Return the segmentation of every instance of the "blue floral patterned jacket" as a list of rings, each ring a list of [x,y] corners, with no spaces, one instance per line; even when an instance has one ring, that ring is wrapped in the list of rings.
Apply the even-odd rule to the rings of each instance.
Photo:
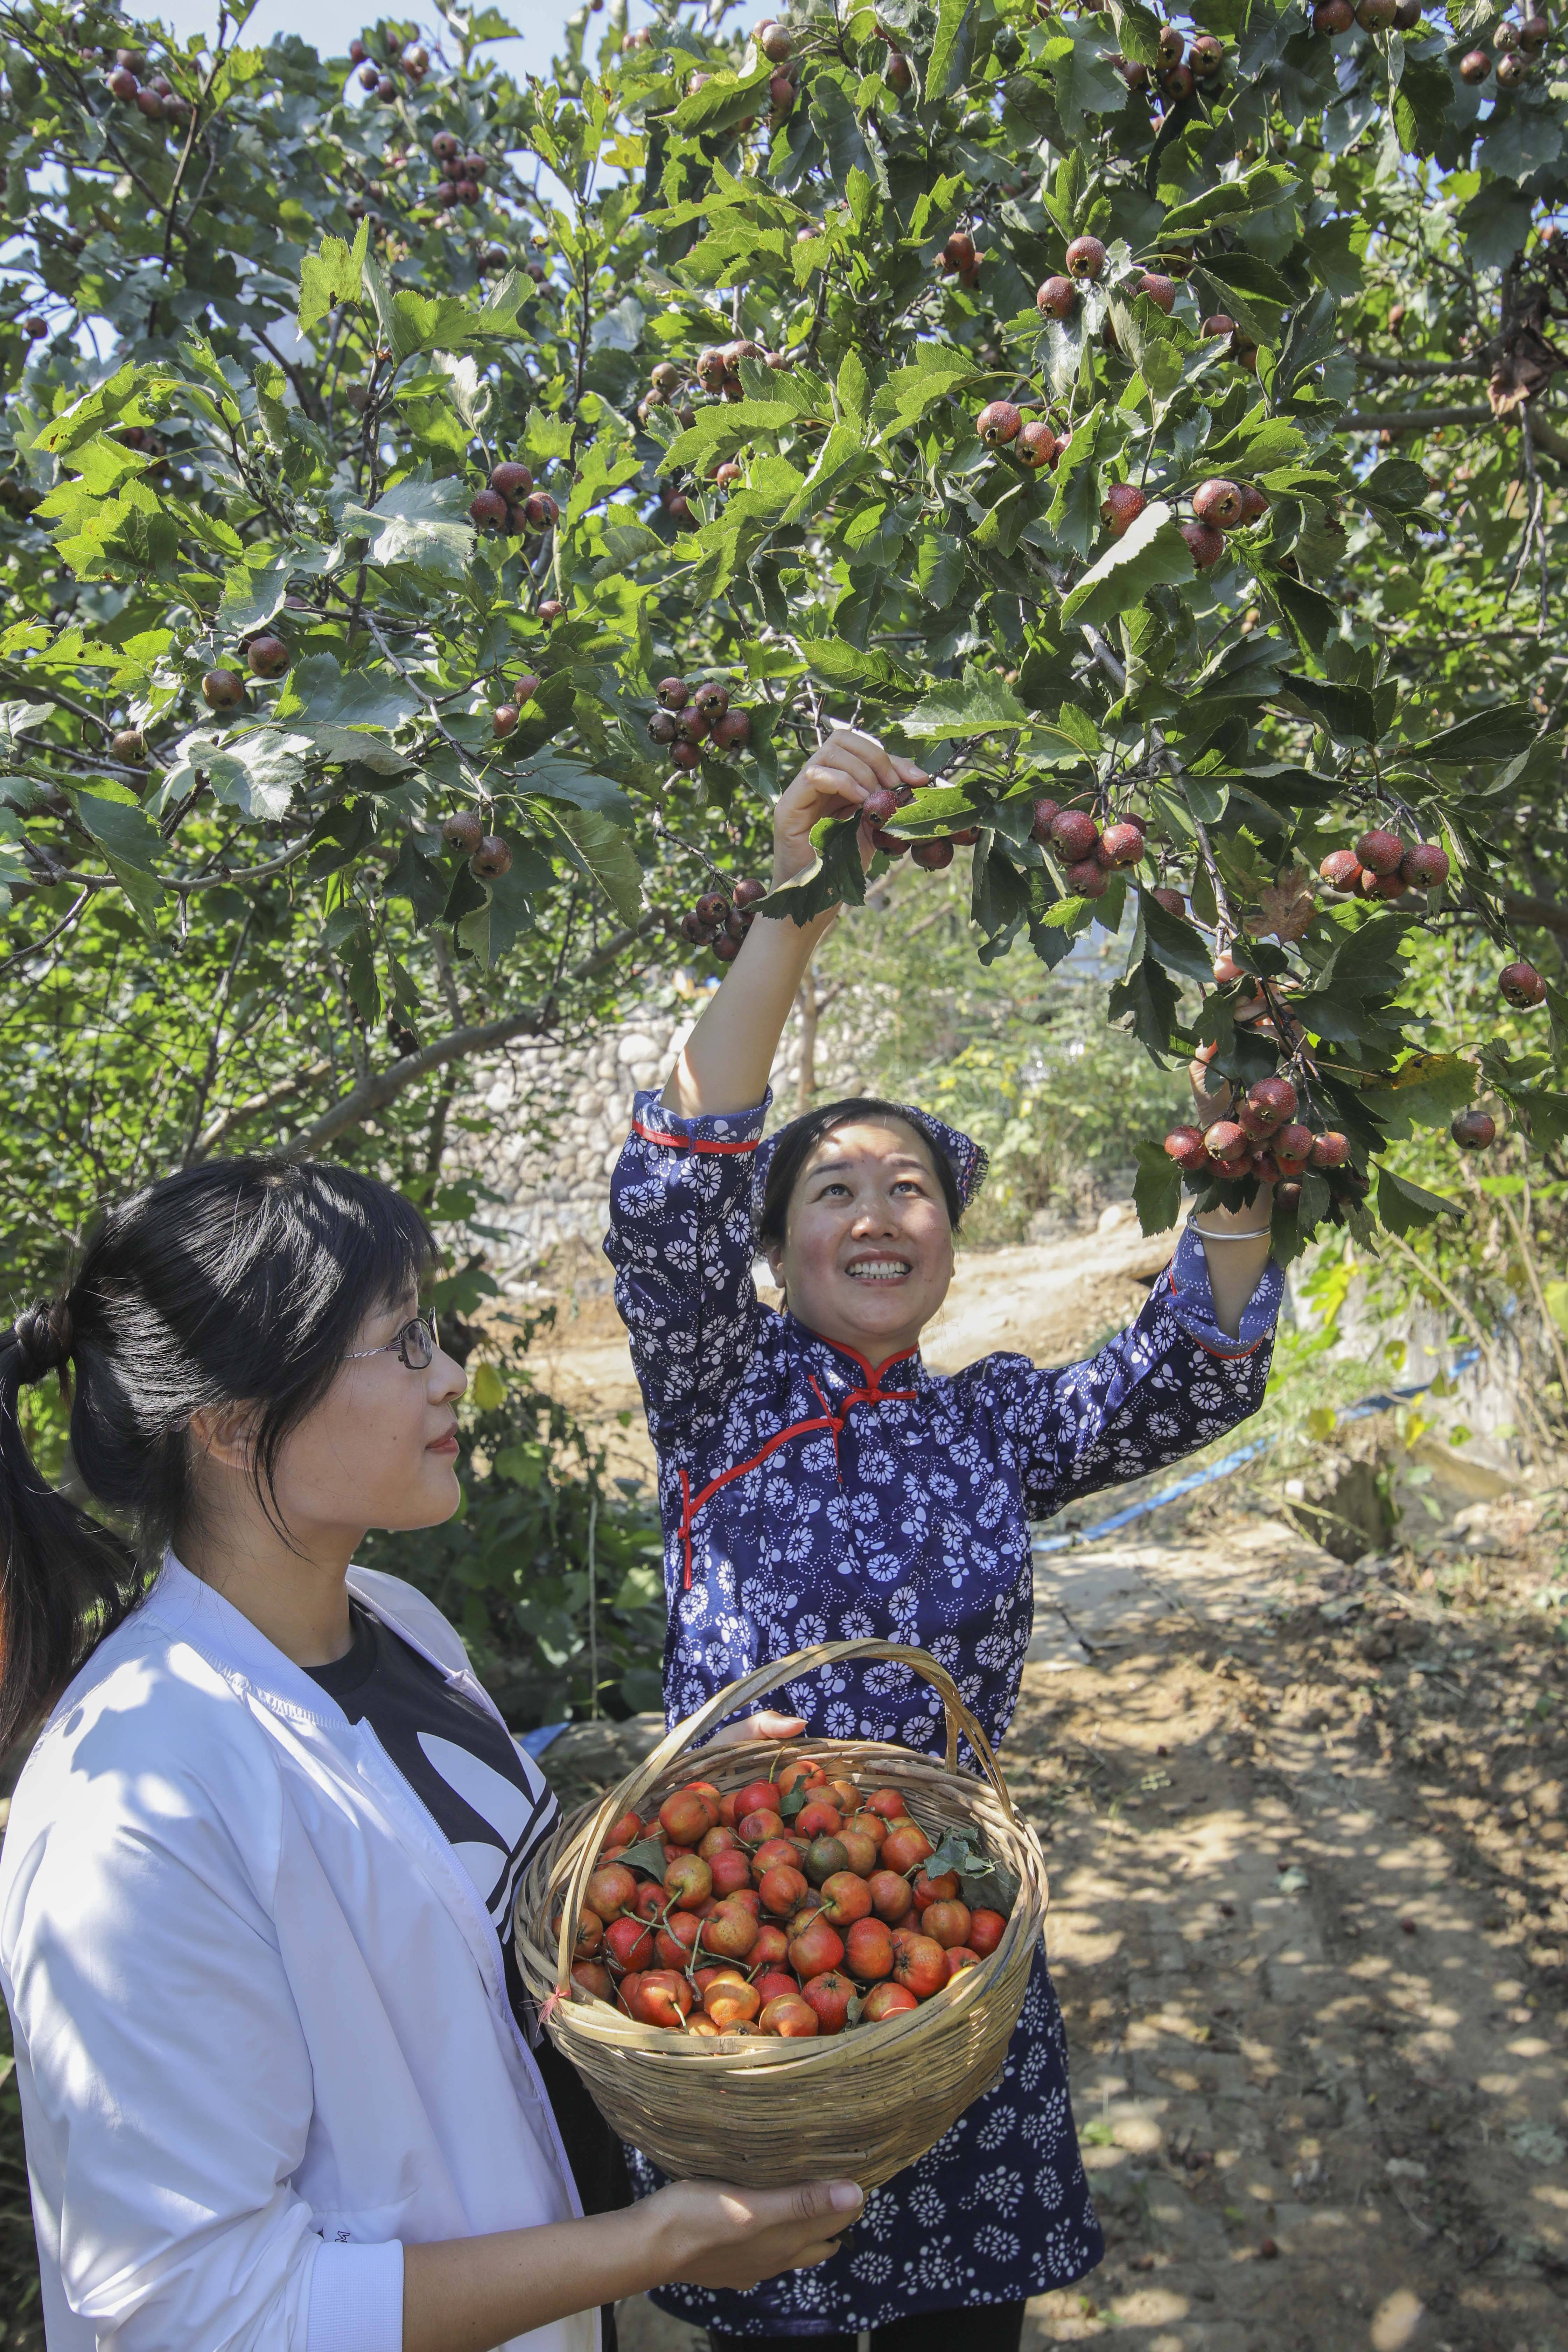
[[[1077,1497],[1149,1472],[1213,1440],[1257,1410],[1264,1392],[1283,1276],[1271,1262],[1233,1340],[1216,1328],[1202,1243],[1188,1234],[1132,1323],[1089,1360],[1044,1370],[1020,1354],[993,1354],[951,1376],[931,1372],[916,1349],[878,1366],[760,1303],[753,1289],[754,1209],[752,1167],[767,1109],[684,1120],[643,1092],[613,1180],[608,1255],[658,1455],[669,1614],[664,1668],[667,1713],[673,1722],[758,1664],[832,1638],[877,1637],[922,1646],[950,1671],[994,1743],[1010,1723],[1032,1628],[1031,1528]],[[820,1735],[893,1740],[927,1751],[941,1747],[941,1701],[904,1667],[876,1662],[824,1668],[788,1685],[778,1699]]]

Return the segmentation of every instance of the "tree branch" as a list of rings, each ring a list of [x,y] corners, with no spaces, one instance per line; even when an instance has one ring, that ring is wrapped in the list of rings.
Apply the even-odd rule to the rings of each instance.
[[[1504,912],[1523,922],[1537,925],[1568,939],[1568,908],[1531,896],[1505,891],[1500,895],[1500,903]]]
[[[418,1080],[448,1063],[495,1048],[519,1036],[539,1034],[548,1024],[554,1009],[552,996],[540,1004],[481,1024],[473,1024],[448,1032],[377,1072],[366,1076],[294,1139],[289,1150],[299,1156],[316,1152],[348,1129],[385,1108]],[[304,1091],[332,1067],[320,1063],[298,1076],[236,1107],[213,1124],[198,1140],[193,1159],[204,1159],[238,1126]],[[600,949],[576,964],[568,976],[573,982],[589,978],[612,965],[627,948],[662,926],[664,917],[649,912],[632,929],[620,929]]]

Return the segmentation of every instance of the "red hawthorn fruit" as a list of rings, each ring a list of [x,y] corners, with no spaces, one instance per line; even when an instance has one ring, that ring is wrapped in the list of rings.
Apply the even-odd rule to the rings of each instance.
[[[1516,1009],[1531,1009],[1545,1000],[1546,984],[1540,971],[1529,961],[1521,960],[1506,966],[1499,975],[1500,991],[1507,1003]]]
[[[1167,1156],[1183,1169],[1193,1170],[1200,1166],[1205,1155],[1205,1139],[1201,1132],[1194,1127],[1184,1125],[1173,1129],[1164,1139],[1163,1147]]]
[[[1292,1178],[1300,1176],[1309,1165],[1310,1150],[1314,1140],[1310,1130],[1297,1122],[1291,1122],[1279,1129],[1274,1139],[1273,1151],[1279,1175]]]
[[[911,849],[911,860],[914,865],[925,870],[942,870],[952,864],[954,853],[952,840],[944,839],[915,844]]]
[[[1010,402],[992,402],[982,409],[976,420],[976,432],[987,446],[994,448],[1005,446],[1017,438],[1023,421],[1019,409]]]
[[[1121,822],[1110,825],[1105,830],[1099,846],[1098,854],[1103,865],[1114,868],[1136,864],[1143,855],[1144,842],[1142,830],[1134,824]]]
[[[956,231],[948,237],[942,255],[940,266],[947,272],[964,272],[974,269],[977,257],[973,237],[967,232]]]
[[[552,625],[563,614],[565,608],[563,602],[556,598],[547,598],[541,601],[536,609],[536,616],[548,626]]]
[[[1205,1131],[1204,1139],[1205,1149],[1212,1158],[1226,1161],[1239,1159],[1247,1152],[1248,1140],[1243,1129],[1234,1120],[1223,1119],[1214,1122]]]
[[[1124,482],[1110,485],[1101,504],[1101,518],[1116,539],[1121,537],[1143,510],[1147,503],[1144,493],[1133,484]]]
[[[1372,828],[1363,834],[1354,844],[1356,856],[1362,866],[1377,877],[1392,877],[1397,874],[1406,846],[1397,835],[1382,828]]]
[[[886,832],[880,825],[872,829],[870,837],[873,847],[892,858],[901,857],[910,852],[910,843]]]
[[[513,461],[505,461],[495,465],[489,477],[489,487],[510,505],[533,488],[533,477],[526,465]]]
[[[1438,887],[1447,880],[1450,868],[1450,862],[1446,852],[1436,844],[1421,843],[1407,849],[1401,862],[1400,872],[1402,878],[1412,887],[1426,888]]]
[[[1491,61],[1489,53],[1478,48],[1467,53],[1462,58],[1458,68],[1461,79],[1468,84],[1478,86],[1488,79],[1491,69]]]
[[[1163,274],[1145,271],[1141,275],[1138,290],[1149,298],[1164,315],[1170,316],[1173,310],[1176,290],[1173,281]]]
[[[559,510],[556,501],[548,494],[535,490],[525,501],[523,511],[529,526],[534,530],[542,530],[555,523]]]
[[[1497,1129],[1493,1119],[1482,1110],[1472,1108],[1459,1111],[1451,1122],[1450,1133],[1454,1141],[1465,1150],[1487,1149],[1495,1141]]]
[[[1079,298],[1078,287],[1070,278],[1054,274],[1042,282],[1037,292],[1037,305],[1042,315],[1063,320],[1071,313]]]
[[[1059,811],[1051,824],[1051,837],[1054,845],[1067,861],[1077,862],[1092,856],[1099,845],[1100,829],[1094,819],[1085,812],[1067,809]]]
[[[751,720],[750,713],[744,709],[730,709],[719,720],[713,730],[713,740],[721,749],[730,750],[744,746],[749,740]]]
[[[1325,1171],[1343,1167],[1349,1160],[1350,1146],[1347,1137],[1338,1130],[1327,1130],[1315,1138],[1309,1152],[1309,1163],[1315,1171]]]
[[[1060,810],[1057,802],[1047,797],[1037,801],[1034,805],[1030,836],[1037,845],[1046,845],[1051,839],[1051,827]]]
[[[1105,246],[1097,236],[1084,236],[1074,239],[1068,247],[1065,257],[1065,267],[1069,277],[1079,281],[1097,281],[1103,272],[1107,257]]]
[[[510,736],[515,730],[518,723],[519,714],[515,705],[504,704],[495,708],[492,713],[492,732],[495,739],[503,739]]]
[[[228,709],[240,706],[246,699],[246,688],[244,678],[232,668],[216,667],[205,673],[202,680],[203,696],[210,708],[216,710]]]
[[[1521,47],[1528,52],[1536,51],[1544,46],[1550,37],[1550,23],[1543,16],[1533,13],[1524,17],[1519,28]]]
[[[107,79],[107,88],[118,100],[134,100],[140,87],[136,75],[127,68],[120,67],[110,72]]]
[[[724,716],[729,707],[729,696],[726,688],[714,681],[707,681],[697,688],[692,698],[692,707],[711,725]]]
[[[999,1946],[1006,1931],[1007,1920],[1005,1915],[989,1908],[974,1910],[972,1916],[970,1947],[982,1958],[989,1957]]]
[[[773,108],[781,113],[786,113],[794,107],[797,95],[795,84],[790,73],[781,70],[771,77],[768,85],[769,99]]]
[[[510,850],[503,840],[497,836],[487,835],[481,841],[478,851],[469,861],[472,872],[480,879],[500,878],[509,871],[512,861]]]
[[[699,745],[682,740],[670,747],[670,759],[674,764],[687,770],[694,769],[699,763],[701,756]]]
[[[291,657],[287,645],[278,636],[268,633],[251,640],[247,649],[247,664],[253,675],[263,680],[274,680],[283,676],[289,668]]]
[[[698,898],[695,908],[699,920],[707,925],[716,926],[724,923],[730,912],[730,902],[721,892],[710,891]]]
[[[1200,330],[1200,339],[1221,339],[1234,337],[1237,331],[1235,321],[1227,314],[1218,313],[1202,320]]]
[[[1334,888],[1342,890],[1355,889],[1360,871],[1360,861],[1353,850],[1341,849],[1331,853],[1321,860],[1319,870],[1320,876]]]
[[[1185,39],[1180,29],[1173,24],[1165,24],[1160,27],[1157,44],[1157,63],[1162,69],[1168,70],[1182,61],[1185,53]]]
[[[1193,494],[1193,511],[1198,520],[1222,530],[1233,529],[1244,517],[1244,498],[1240,486],[1226,478],[1205,479]]]
[[[715,468],[712,478],[719,488],[727,489],[743,478],[744,468],[735,460],[727,460]]]
[[[1161,76],[1161,89],[1173,102],[1181,102],[1193,97],[1196,88],[1196,79],[1191,68],[1184,62],[1173,68]]]
[[[1058,452],[1058,445],[1054,432],[1047,422],[1037,419],[1023,424],[1014,446],[1014,455],[1019,464],[1032,470],[1054,467]]]
[[[1206,79],[1220,70],[1225,63],[1225,52],[1222,45],[1213,35],[1201,35],[1192,44],[1187,54],[1187,61],[1193,71],[1201,79]]]
[[[1186,900],[1181,891],[1171,887],[1156,887],[1149,895],[1167,912],[1179,918],[1184,918],[1186,914]]]
[[[662,680],[656,689],[656,699],[662,709],[672,712],[682,710],[689,701],[690,690],[687,681],[678,676]]]
[[[494,488],[487,488],[479,492],[470,502],[468,509],[470,519],[479,529],[496,528],[507,522],[507,500]]]
[[[396,84],[389,75],[378,76],[375,85],[375,95],[382,103],[393,103],[397,96]]]
[[[1293,1118],[1299,1107],[1299,1093],[1289,1080],[1277,1074],[1256,1082],[1248,1090],[1247,1102],[1276,1125]]]
[[[139,730],[127,729],[117,731],[111,738],[110,751],[115,761],[127,765],[141,764],[145,759],[144,740]]]
[[[1109,878],[1105,870],[1093,856],[1070,864],[1064,868],[1063,878],[1071,895],[1093,898],[1105,895]]]
[[[1226,551],[1224,535],[1217,530],[1194,519],[1181,522],[1179,528],[1189,548],[1196,569],[1202,571],[1212,567],[1221,560]]]
[[[1358,24],[1364,29],[1387,29],[1393,26],[1397,0],[1358,0],[1356,17]]]
[[[1259,520],[1269,510],[1270,501],[1265,493],[1255,485],[1242,485],[1241,488],[1242,509],[1240,521],[1243,526],[1250,525]]]
[[[889,54],[884,71],[884,78],[896,95],[904,95],[913,85],[913,72],[907,57],[900,50],[893,49]]]
[[[1314,29],[1324,35],[1334,36],[1349,31],[1354,23],[1354,12],[1350,0],[1317,0],[1312,19]]]
[[[468,856],[476,854],[484,836],[480,818],[473,812],[465,810],[454,813],[444,820],[442,827],[443,841],[447,847]],[[617,1905],[628,1901],[635,1891],[635,1882],[630,1882],[617,1897]],[[590,1881],[590,1896],[597,1881]],[[624,1876],[630,1881],[630,1873]]]
[[[677,721],[673,713],[664,710],[657,710],[648,718],[647,730],[650,738],[656,744],[668,745],[677,740]]]

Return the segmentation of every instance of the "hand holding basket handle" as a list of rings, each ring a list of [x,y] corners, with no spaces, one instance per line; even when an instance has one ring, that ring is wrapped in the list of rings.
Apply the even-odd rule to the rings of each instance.
[[[707,2181],[721,2174],[784,2190],[803,2179],[829,2182],[847,2177],[869,2190],[922,2155],[998,2076],[1026,1996],[1049,1897],[1043,1853],[1032,1828],[1016,1814],[986,1737],[950,1675],[926,1652],[886,1642],[845,1640],[818,1645],[760,1667],[710,1699],[608,1795],[563,1822],[531,1861],[516,1896],[514,1946],[521,1971],[551,2039],[576,2068],[607,2122],[675,2179]],[[847,1660],[891,1662],[935,1688],[945,1710],[945,1756],[942,1759],[886,1742],[810,1738],[774,1751],[779,1766],[802,1749],[826,1771],[870,1789],[893,1788],[933,1843],[953,1832],[980,1849],[1019,1891],[998,1943],[912,2009],[812,2039],[730,2032],[703,2036],[645,2023],[572,1979],[573,1948],[586,1890],[611,1827],[629,1811],[646,1818],[694,1774],[735,1794],[755,1776],[755,1748],[696,1744],[725,1718],[787,1684]],[[970,1744],[981,1775],[956,1769],[961,1737]]]

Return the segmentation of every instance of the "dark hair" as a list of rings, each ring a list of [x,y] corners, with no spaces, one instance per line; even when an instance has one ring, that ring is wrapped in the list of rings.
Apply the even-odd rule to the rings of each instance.
[[[774,1141],[765,1183],[758,1234],[763,1244],[784,1244],[788,1210],[801,1171],[819,1140],[840,1127],[863,1120],[895,1120],[913,1131],[927,1147],[944,1198],[951,1227],[957,1232],[963,1209],[957,1176],[945,1153],[910,1118],[906,1108],[879,1097],[854,1097],[814,1108],[785,1125]]]
[[[0,1749],[57,1695],[96,1644],[124,1618],[191,1511],[188,1423],[197,1411],[237,1402],[258,1405],[253,1474],[263,1504],[275,1510],[274,1476],[282,1443],[325,1394],[364,1318],[411,1289],[434,1252],[421,1214],[384,1184],[336,1166],[250,1157],[203,1164],[152,1184],[105,1215],[61,1298],[25,1308],[0,1343]],[[71,1399],[70,1442],[75,1471],[86,1491],[130,1534],[126,1542],[53,1488],[33,1465],[20,1433],[19,1390],[54,1370]]]

